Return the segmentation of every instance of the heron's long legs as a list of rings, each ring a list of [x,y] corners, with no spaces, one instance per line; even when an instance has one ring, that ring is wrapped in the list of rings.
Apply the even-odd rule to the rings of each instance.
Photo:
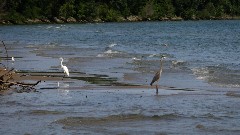
[[[156,83],[156,95],[158,95],[158,85]]]

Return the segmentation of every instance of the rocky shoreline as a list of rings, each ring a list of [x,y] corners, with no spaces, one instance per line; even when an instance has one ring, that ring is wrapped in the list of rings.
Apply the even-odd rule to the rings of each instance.
[[[19,24],[50,24],[54,23],[58,24],[67,23],[101,23],[106,22],[100,18],[98,18],[91,20],[79,20],[73,17],[66,18],[62,17],[54,17],[52,18],[43,18],[27,19],[23,21],[3,20],[5,19],[0,20],[0,24],[4,25]],[[138,16],[128,16],[130,17],[122,18],[124,17],[119,18],[117,22],[134,22],[147,21],[151,21],[151,19],[150,18],[144,19],[142,17]],[[160,18],[159,21],[179,21],[184,20],[180,17],[176,17],[170,18],[164,17],[166,18]]]
[[[0,19],[0,25],[6,25],[23,24],[55,24],[72,23],[104,23],[105,21],[100,18],[98,18],[91,20],[79,20],[73,17],[66,18],[62,17],[54,17],[52,18],[43,18],[27,19],[23,21],[16,21],[10,20]],[[185,20],[181,17],[170,17],[172,18],[167,17],[163,17],[156,20],[152,20],[151,18],[143,18],[140,16],[136,16],[132,15],[125,18],[123,17],[119,18],[117,22],[133,22],[150,21],[181,21]],[[207,20],[240,20],[240,16],[226,16],[222,17],[213,17]],[[192,18],[191,20],[202,20],[200,19]]]

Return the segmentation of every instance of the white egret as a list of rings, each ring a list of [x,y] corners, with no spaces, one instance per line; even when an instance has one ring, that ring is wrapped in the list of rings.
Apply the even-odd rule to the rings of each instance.
[[[13,56],[11,59],[14,63],[15,60]]]
[[[158,82],[160,79],[162,71],[163,63],[163,59],[167,58],[163,55],[161,57],[160,64],[160,68],[158,72],[157,71],[153,78],[150,84],[152,86],[155,81],[156,83],[156,94],[158,94]]]
[[[62,63],[63,62],[63,58],[60,58],[61,62],[61,68],[63,68],[65,74],[66,73],[68,77],[69,75],[69,71],[66,65],[65,67]]]

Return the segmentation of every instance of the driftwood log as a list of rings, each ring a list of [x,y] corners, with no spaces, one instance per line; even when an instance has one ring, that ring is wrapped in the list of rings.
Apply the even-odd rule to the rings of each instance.
[[[16,92],[27,92],[36,91],[35,87],[33,87],[37,85],[42,81],[40,80],[35,83],[29,83],[19,82],[19,80],[21,80],[22,75],[16,73],[13,68],[9,70],[8,67],[8,61],[9,57],[8,56],[8,52],[6,46],[2,40],[2,45],[3,43],[4,47],[7,57],[6,57],[7,62],[7,66],[1,63],[1,65],[4,67],[0,67],[0,91],[3,91],[8,90],[12,88],[14,88],[18,91]]]
[[[42,81],[40,80],[34,83],[28,83],[16,81],[20,79],[18,78],[21,78],[21,75],[14,72],[14,69],[8,70],[4,69],[0,69],[0,91],[3,91],[8,90],[12,88],[14,88],[16,91],[20,93],[25,92],[29,92],[33,91],[34,92],[36,91],[35,86],[39,84]],[[19,79],[14,79],[17,78]]]

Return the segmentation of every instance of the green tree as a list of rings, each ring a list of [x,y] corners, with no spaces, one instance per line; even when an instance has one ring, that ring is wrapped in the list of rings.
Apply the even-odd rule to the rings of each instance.
[[[97,9],[97,5],[93,3],[87,2],[83,2],[85,3],[79,3],[77,7],[76,6],[77,18],[78,18],[82,20],[92,21],[95,17],[96,18],[97,15],[95,14],[97,14],[96,9]]]
[[[187,19],[195,19],[195,17],[202,19],[209,19],[217,17],[218,18],[228,16],[240,16],[240,0],[0,0],[0,19],[6,19],[14,23],[21,23],[25,21],[25,19],[32,18],[48,18],[57,17],[61,16],[66,18],[70,17],[74,17],[83,20],[92,21],[97,18],[99,18],[105,21],[118,21],[122,17],[127,17],[131,15],[138,15],[144,18],[158,19],[161,18],[166,17],[170,18],[174,16],[178,16]]]
[[[175,9],[173,5],[171,0],[156,0],[154,4],[154,12],[155,10],[154,14],[155,18],[169,17],[170,18],[174,16],[175,15],[174,11],[175,13]]]
[[[111,0],[110,3],[110,5],[109,6],[114,9],[114,10],[119,11],[122,16],[126,17],[130,15],[130,10],[127,3],[127,0]]]
[[[150,0],[150,2],[149,0],[143,8],[141,12],[141,16],[144,18],[152,18],[154,14],[154,4],[153,0]]]
[[[113,22],[117,22],[120,21],[120,17],[121,17],[119,12],[113,9],[109,9],[107,12],[105,21],[111,22],[115,21]]]
[[[101,19],[101,20],[105,20],[107,16],[108,12],[108,6],[105,4],[100,4],[102,5],[98,5],[96,10],[97,12],[97,17]]]
[[[128,0],[127,3],[128,6],[130,11],[131,15],[139,15],[139,13],[141,13],[142,8],[145,6],[148,0]]]
[[[224,14],[224,9],[222,5],[218,5],[216,8],[216,17],[222,17]]]
[[[74,2],[76,1],[73,0],[71,0],[67,2],[62,5],[59,10],[59,15],[66,18],[70,17],[74,17],[76,13],[75,10]]]
[[[206,6],[204,5],[204,1],[206,0],[175,0],[173,1],[173,5],[175,8],[175,14],[178,16],[180,16],[185,19],[194,19],[194,17],[195,17],[198,10],[202,10],[202,7]]]
[[[216,14],[216,10],[214,4],[211,2],[210,2],[206,5],[206,9],[209,13],[211,17],[214,17]]]

